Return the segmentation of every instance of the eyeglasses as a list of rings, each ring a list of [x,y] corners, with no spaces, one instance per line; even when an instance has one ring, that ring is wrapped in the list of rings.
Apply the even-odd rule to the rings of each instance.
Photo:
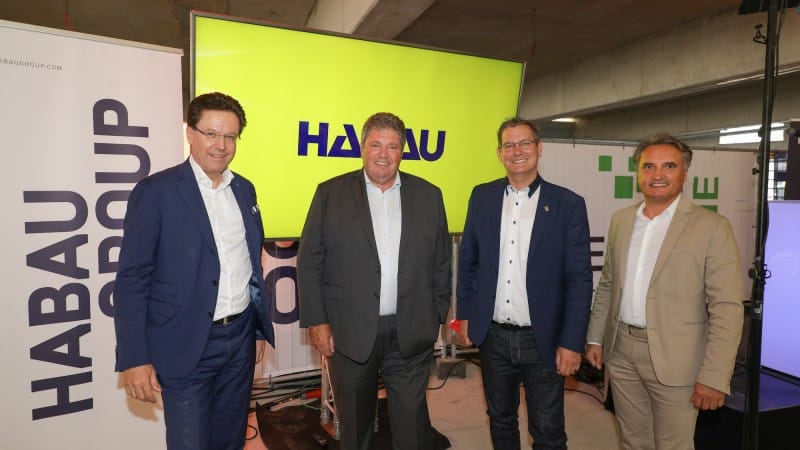
[[[236,144],[237,140],[239,139],[239,135],[229,134],[220,134],[214,131],[205,132],[193,126],[191,128],[205,137],[209,141],[214,142],[221,136],[226,144]]]
[[[531,140],[522,140],[518,142],[509,142],[505,143],[500,146],[504,151],[511,151],[518,146],[522,151],[528,151],[532,149],[539,141],[538,137],[537,139]]]

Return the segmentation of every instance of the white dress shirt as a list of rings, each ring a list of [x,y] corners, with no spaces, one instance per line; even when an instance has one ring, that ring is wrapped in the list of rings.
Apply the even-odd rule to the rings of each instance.
[[[493,320],[500,323],[507,323],[520,326],[530,326],[531,322],[527,292],[527,265],[530,243],[540,191],[537,177],[536,181],[526,188],[518,190],[509,184],[506,188],[503,201],[501,221],[499,265]]]
[[[400,177],[397,173],[393,186],[385,191],[371,183],[365,172],[366,188],[375,239],[381,268],[380,299],[380,308],[379,312],[380,316],[395,314],[397,309],[397,299],[398,285],[397,280],[402,218],[401,201],[400,191],[401,187]]]
[[[213,320],[217,320],[227,316],[243,312],[250,304],[249,284],[253,272],[246,241],[244,224],[242,214],[230,185],[234,174],[228,169],[223,174],[223,180],[216,188],[212,188],[212,182],[195,160],[190,156],[190,163],[199,187],[211,226],[220,264],[220,271],[218,283],[218,295]]]
[[[660,214],[650,219],[644,215],[644,201],[640,206],[637,211],[631,238],[620,306],[620,321],[633,326],[642,328],[646,327],[646,306],[647,294],[656,261],[668,229],[680,199],[680,195]]]

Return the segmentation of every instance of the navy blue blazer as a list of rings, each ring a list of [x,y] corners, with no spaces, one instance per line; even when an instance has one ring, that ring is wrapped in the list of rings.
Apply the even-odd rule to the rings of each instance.
[[[124,224],[124,232],[113,296],[117,347],[116,371],[120,371],[151,362],[158,373],[170,376],[185,376],[195,367],[209,338],[217,297],[220,266],[211,226],[194,173],[188,160],[181,164],[152,175],[139,182],[130,194]],[[246,179],[235,173],[230,185],[242,213],[253,272],[250,290],[257,317],[257,337],[273,342],[273,330],[268,306],[264,300],[265,289],[261,263],[261,256],[264,234],[254,186]]]
[[[592,296],[592,279],[587,212],[584,199],[571,191],[540,179],[539,200],[529,247],[526,286],[533,333],[543,360],[555,367],[556,348],[560,346],[576,352],[583,352]],[[468,337],[477,346],[486,338],[494,311],[499,263],[499,252],[502,206],[508,179],[503,178],[474,187],[471,195],[459,253],[457,292],[457,319],[468,320]]]

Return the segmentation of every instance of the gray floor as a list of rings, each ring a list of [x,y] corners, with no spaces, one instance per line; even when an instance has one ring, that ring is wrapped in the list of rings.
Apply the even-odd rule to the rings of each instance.
[[[482,381],[479,367],[471,363],[465,363],[466,378],[451,376],[444,382],[436,376],[430,376],[429,388],[442,387],[428,390],[428,402],[432,424],[437,430],[448,438],[453,450],[491,450],[488,420],[483,394]],[[566,381],[565,400],[566,427],[569,450],[619,450],[618,426],[613,415],[605,410],[601,402],[602,394],[598,388],[589,384],[580,383],[570,377]],[[527,419],[523,393],[521,394],[522,402],[520,409],[520,433],[523,449],[530,449],[532,442],[527,430]],[[268,450],[258,437],[247,441],[244,450]],[[249,419],[253,428],[247,432],[251,437],[258,426],[254,412]],[[293,401],[284,406],[289,406],[299,401]],[[385,393],[379,392],[379,396]]]
[[[488,421],[482,390],[482,381],[479,368],[472,364],[467,364],[465,378],[449,377],[441,389],[428,391],[428,401],[432,424],[441,433],[448,437],[454,450],[486,450],[492,448],[489,433]],[[565,394],[565,410],[568,445],[571,450],[619,450],[618,426],[613,415],[604,409],[600,401],[602,394],[596,386],[580,383],[569,377]],[[520,408],[520,434],[524,448],[531,448],[531,439],[527,431],[527,419],[523,396],[523,403]],[[434,376],[429,383],[432,388],[439,385],[443,382]]]

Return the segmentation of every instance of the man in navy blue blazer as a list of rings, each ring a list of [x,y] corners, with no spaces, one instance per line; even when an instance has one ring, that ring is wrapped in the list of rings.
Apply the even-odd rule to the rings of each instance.
[[[238,101],[227,95],[215,92],[198,96],[188,105],[186,134],[191,156],[181,164],[150,176],[139,182],[130,194],[114,290],[115,324],[117,343],[116,371],[120,371],[127,394],[138,401],[156,402],[155,392],[161,392],[167,431],[167,445],[170,450],[230,450],[243,449],[254,363],[262,357],[266,341],[273,343],[273,329],[264,296],[261,256],[264,233],[254,187],[251,182],[227,168],[235,154],[237,142],[246,123],[244,111]]]
[[[497,450],[520,449],[518,415],[520,382],[524,385],[528,414],[528,427],[536,449],[566,449],[563,403],[564,376],[574,374],[580,366],[591,303],[592,282],[587,211],[583,198],[564,188],[544,181],[538,172],[538,163],[542,153],[539,131],[534,122],[515,117],[505,121],[499,126],[497,156],[506,169],[506,177],[476,186],[471,195],[459,253],[456,317],[460,320],[458,339],[464,345],[478,345],[493,446]]]

